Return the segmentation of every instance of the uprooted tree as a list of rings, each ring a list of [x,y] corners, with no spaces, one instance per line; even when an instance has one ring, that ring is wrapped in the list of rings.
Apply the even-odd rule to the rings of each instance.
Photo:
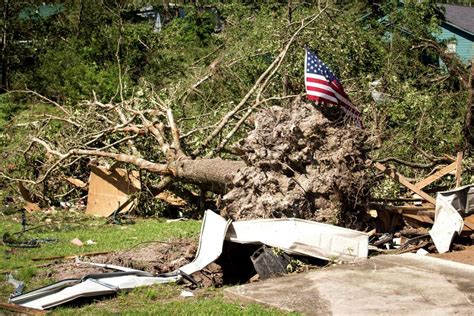
[[[155,187],[155,194],[177,181],[194,184],[203,190],[223,193],[222,206],[226,213],[234,218],[271,217],[291,216],[316,219],[323,222],[340,223],[343,218],[346,225],[355,225],[357,221],[357,209],[363,209],[367,201],[369,178],[366,143],[367,133],[355,127],[348,126],[344,121],[334,122],[323,115],[321,111],[297,98],[289,108],[273,107],[256,114],[254,130],[236,146],[235,150],[243,160],[235,160],[216,158],[194,158],[183,150],[182,140],[171,110],[159,102],[154,110],[138,110],[132,106],[138,104],[137,100],[114,106],[93,102],[86,105],[89,112],[103,116],[105,112],[90,107],[108,108],[109,116],[102,121],[108,126],[88,135],[84,148],[78,148],[77,138],[72,144],[52,143],[36,137],[32,139],[30,149],[37,147],[46,151],[48,161],[42,168],[43,175],[35,183],[44,182],[50,174],[81,157],[100,157],[132,165],[142,170],[159,175],[161,180]],[[143,157],[138,146],[143,137],[151,137],[162,151],[158,162]],[[102,143],[99,139],[106,134],[125,135],[109,144]],[[72,128],[84,128],[88,116],[68,122]],[[130,147],[132,154],[113,152],[109,149],[121,144]],[[113,118],[120,120],[121,108],[133,115],[125,119],[125,123],[113,122]],[[337,109],[326,108],[329,115]],[[130,123],[138,119],[142,124]],[[86,149],[95,143],[96,148]]]
[[[414,158],[406,149],[406,142],[413,142],[420,148],[419,159],[428,159],[421,154],[430,146],[439,146],[434,152],[450,150],[455,145],[435,141],[436,137],[454,138],[462,128],[461,106],[455,102],[464,96],[452,87],[457,79],[456,74],[447,74],[421,63],[421,51],[412,48],[414,42],[423,43],[421,38],[410,37],[393,27],[393,39],[398,45],[381,41],[385,28],[367,28],[363,19],[354,24],[357,10],[342,14],[335,10],[303,5],[294,8],[264,11],[242,16],[242,9],[229,18],[228,29],[221,35],[223,43],[215,51],[194,61],[192,66],[207,61],[206,66],[155,91],[156,85],[144,83],[128,88],[123,78],[126,68],[120,60],[120,39],[117,45],[119,84],[116,96],[107,102],[95,95],[89,100],[74,104],[63,103],[32,91],[23,91],[42,101],[54,105],[54,110],[23,124],[22,128],[30,129],[29,140],[22,153],[27,163],[24,171],[14,176],[14,167],[2,172],[4,178],[26,182],[40,187],[39,193],[46,199],[50,196],[67,195],[68,191],[58,194],[58,181],[67,176],[83,177],[88,174],[87,164],[127,164],[153,175],[154,194],[179,182],[197,185],[201,190],[225,194],[220,203],[222,211],[235,218],[296,216],[352,226],[356,225],[360,208],[366,203],[371,180],[368,169],[368,139],[380,142],[379,152],[373,151],[374,156],[399,154],[404,157]],[[303,50],[305,44],[315,47],[322,58],[328,62],[342,79],[348,92],[365,111],[366,130],[357,129],[344,122],[336,108],[316,107],[301,101]],[[383,77],[379,93],[388,96],[383,103],[372,102],[366,82]],[[250,42],[244,42],[246,28],[254,27]],[[441,131],[429,129],[450,123],[453,128]],[[421,74],[411,73],[406,69],[419,69]],[[429,116],[435,108],[440,117]],[[288,13],[288,22],[280,19]],[[405,25],[417,31],[416,25]],[[422,21],[420,16],[410,21]],[[450,113],[443,118],[444,109]],[[398,65],[388,64],[394,59]]]

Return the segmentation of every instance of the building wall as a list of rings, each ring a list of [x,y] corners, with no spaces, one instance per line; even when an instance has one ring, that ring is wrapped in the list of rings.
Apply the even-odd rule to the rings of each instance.
[[[460,56],[461,60],[467,64],[474,58],[474,36],[470,34],[456,28],[448,24],[443,23],[441,27],[442,33],[438,37],[439,40],[447,40],[454,39],[456,43],[456,53]]]

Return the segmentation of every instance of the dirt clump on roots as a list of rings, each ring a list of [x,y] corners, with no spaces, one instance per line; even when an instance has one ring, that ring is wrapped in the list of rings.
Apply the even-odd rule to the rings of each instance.
[[[368,188],[372,177],[367,167],[370,162],[367,155],[367,134],[364,130],[339,121],[328,119],[338,109],[334,107],[324,108],[325,115],[313,105],[298,101],[289,108],[273,107],[263,110],[256,115],[254,128],[245,139],[241,140],[237,148],[247,165],[236,173],[233,179],[233,187],[223,198],[223,213],[235,220],[244,219],[293,217],[313,220],[353,228],[360,228],[360,219],[367,204],[369,192]]]

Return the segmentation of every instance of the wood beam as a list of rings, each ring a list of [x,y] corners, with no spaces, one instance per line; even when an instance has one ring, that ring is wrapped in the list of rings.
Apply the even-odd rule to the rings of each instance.
[[[402,175],[396,171],[388,168],[382,164],[378,162],[377,161],[374,165],[377,169],[381,171],[390,177],[421,197],[430,203],[434,205],[436,204],[435,198],[434,198],[425,192],[420,189],[415,185],[412,183]]]
[[[457,153],[456,166],[456,177],[455,175],[456,181],[456,188],[461,186],[461,181],[462,167],[463,153],[462,151]]]
[[[43,315],[47,314],[47,311],[30,308],[25,307],[20,305],[17,305],[9,303],[0,303],[0,309],[2,309],[10,311],[24,315]]]
[[[424,188],[425,187],[434,182],[442,177],[455,170],[456,170],[457,162],[454,162],[449,165],[441,169],[433,174],[422,180],[416,183],[415,186],[420,189]]]

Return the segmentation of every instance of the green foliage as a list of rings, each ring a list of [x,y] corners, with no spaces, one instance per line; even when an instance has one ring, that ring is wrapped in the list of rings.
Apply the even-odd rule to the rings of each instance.
[[[125,14],[143,8],[144,1],[105,3],[101,1],[94,3],[85,1],[82,8],[74,2],[66,4],[64,12],[47,19],[31,22],[32,26],[19,21],[14,25],[24,37],[34,39],[29,45],[17,46],[13,65],[25,64],[24,69],[14,68],[15,87],[28,86],[51,98],[73,104],[80,99],[90,99],[93,89],[103,102],[120,100],[119,85],[121,80],[123,98],[132,98],[143,109],[155,108],[149,97],[155,93],[171,105],[182,136],[183,146],[188,153],[200,145],[212,127],[237,104],[276,57],[303,20],[317,13],[318,5],[310,3],[292,3],[291,22],[287,4],[279,1],[215,2],[215,7],[222,17],[223,30],[216,33],[217,15],[201,6],[185,5],[186,17],[169,19],[159,33],[153,33],[153,20],[124,19]],[[427,159],[414,151],[412,144],[434,155],[454,154],[461,145],[466,93],[460,89],[459,79],[437,66],[438,54],[422,45],[434,39],[442,13],[431,1],[384,2],[377,12],[361,1],[343,6],[344,0],[341,5],[330,5],[315,22],[300,33],[286,55],[280,67],[261,95],[261,99],[302,93],[304,89],[304,45],[312,47],[340,79],[354,103],[362,110],[366,129],[381,146],[372,150],[373,159],[390,156],[425,163]],[[76,127],[54,121],[49,128],[38,127],[48,140],[63,144],[78,131]],[[136,148],[152,161],[165,161],[159,146],[153,138],[144,135],[136,138]],[[376,90],[386,96],[385,101],[374,102],[369,84],[375,80],[381,81]],[[1,101],[8,121],[17,110],[14,101]],[[210,146],[215,144],[232,129],[241,112],[223,130]],[[161,213],[165,209],[142,203],[146,214]],[[101,122],[91,118],[84,121],[85,129],[100,128]],[[243,136],[253,126],[245,124],[232,139],[231,143]],[[78,116],[88,116],[88,110],[77,104],[74,109]],[[114,146],[114,151],[131,153],[128,145]],[[285,105],[287,101],[269,101],[260,106]],[[47,160],[43,153],[33,157],[40,163]],[[109,143],[118,140],[122,135],[108,137]],[[34,175],[32,166],[25,174]],[[155,3],[157,7],[162,8],[162,2]]]
[[[119,80],[118,69],[116,65],[112,63],[101,65],[97,64],[94,54],[94,48],[85,46],[80,43],[74,44],[68,43],[68,45],[58,46],[46,51],[38,57],[39,61],[39,66],[35,71],[34,75],[31,79],[30,89],[40,91],[44,94],[60,100],[64,100],[68,99],[72,101],[86,99],[90,98],[93,90],[98,92],[103,99],[107,100],[113,97],[116,93]]]
[[[32,151],[29,151],[31,161],[26,161],[21,149],[27,145],[31,136],[31,131],[36,128],[44,128],[46,138],[53,138],[57,136],[61,130],[62,124],[58,121],[50,122],[53,124],[46,124],[44,118],[48,115],[60,115],[58,109],[48,104],[40,103],[34,103],[24,104],[19,100],[15,100],[12,94],[3,94],[1,98],[10,100],[11,108],[17,109],[15,113],[10,113],[11,119],[0,126],[0,146],[1,150],[0,155],[1,159],[0,170],[21,178],[31,176],[37,173],[38,164],[45,159],[44,153]]]
[[[20,103],[13,100],[12,99],[11,95],[7,94],[3,94],[1,95],[0,96],[0,131],[2,131],[5,125],[16,115],[26,107]]]

